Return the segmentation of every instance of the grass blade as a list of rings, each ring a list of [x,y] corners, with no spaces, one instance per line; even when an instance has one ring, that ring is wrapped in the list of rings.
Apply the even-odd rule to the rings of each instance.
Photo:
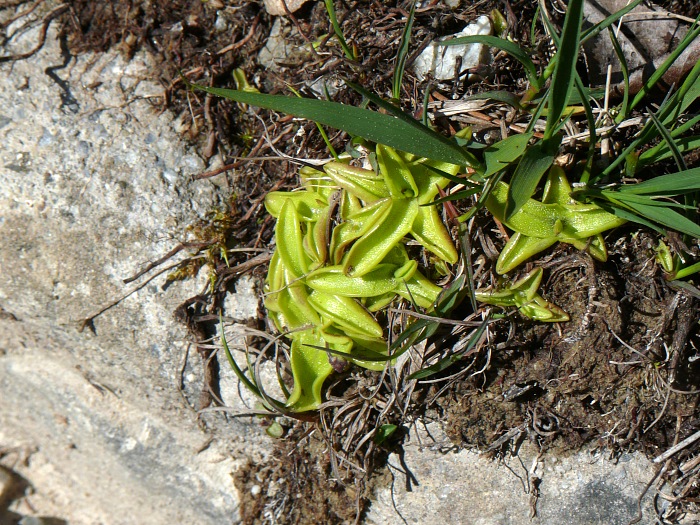
[[[616,193],[629,193],[641,195],[666,196],[690,193],[700,190],[700,167],[675,173],[659,176],[637,184],[621,186]]]
[[[520,158],[525,153],[527,145],[534,134],[530,132],[511,136],[488,147],[483,150],[484,158],[486,169],[481,178],[487,178],[502,170]]]
[[[570,0],[568,6],[559,48],[557,53],[558,57],[553,77],[548,106],[549,111],[544,136],[546,140],[551,137],[560,120],[568,101],[574,82],[575,68],[580,48],[581,27],[583,14],[583,0]]]
[[[638,161],[640,167],[647,166],[669,158],[674,155],[670,147],[664,141],[653,148],[642,153],[639,157]],[[676,139],[672,139],[676,150],[682,154],[700,148],[700,134],[693,136]],[[670,136],[673,137],[673,132]]]
[[[589,143],[589,147],[584,170],[580,179],[580,183],[587,183],[591,173],[595,156],[596,145],[598,141],[597,138],[595,118],[590,104],[586,96],[586,92],[579,74],[575,70],[575,83],[576,91],[581,98],[581,102],[584,108],[590,132]]]
[[[531,85],[538,90],[541,88],[540,80],[535,66],[529,55],[519,46],[513,42],[497,37],[489,35],[473,35],[450,39],[439,42],[439,46],[448,46],[470,44],[481,44],[496,48],[510,55],[521,63],[525,69],[526,74]]]
[[[470,239],[469,230],[465,222],[460,222],[458,228],[458,237],[460,249],[463,258],[465,270],[467,274],[465,284],[460,293],[464,294],[466,292],[469,296],[473,312],[477,312],[477,304],[474,285],[474,277],[472,259],[471,255],[472,251]],[[442,315],[447,315],[455,305],[452,305],[449,309],[441,311]]]
[[[337,18],[333,0],[325,0],[325,6],[335,34],[347,58],[352,61],[356,61],[357,58],[353,50],[350,48],[345,39],[341,28]]]
[[[456,353],[450,355],[442,359],[436,363],[415,372],[407,377],[415,380],[425,379],[441,372],[447,369],[461,359],[471,351],[481,338],[490,321],[490,317],[488,315],[470,337],[468,342],[464,349]]]
[[[583,32],[581,38],[581,44],[596,36],[605,29],[609,27],[640,4],[641,4],[643,0],[634,0],[622,9],[612,14],[608,17],[591,28]]]
[[[223,320],[221,313],[219,315],[219,320],[220,340],[224,350],[225,354],[230,365],[235,374],[241,383],[243,383],[246,388],[258,397],[262,397],[259,389],[245,374],[240,368],[233,357],[227,342],[225,335]]]
[[[330,101],[255,93],[190,84],[193,87],[211,94],[242,103],[273,110],[308,119],[393,148],[420,156],[451,163],[458,165],[479,166],[478,160],[467,151],[448,139],[404,114],[404,118],[398,118],[373,111]],[[400,111],[395,106],[393,111]]]
[[[370,92],[361,86],[347,80],[345,84],[394,117],[408,125],[419,133],[424,135],[423,139],[433,141],[436,148],[440,144],[442,148],[447,148],[463,157],[461,162],[448,161],[445,159],[427,155],[420,155],[420,156],[437,160],[441,160],[459,165],[466,165],[474,168],[478,170],[482,169],[479,161],[468,151],[460,146],[455,142],[441,135],[412,117],[395,105]],[[395,149],[411,153],[418,154],[396,145]],[[374,142],[378,142],[386,145],[391,145],[379,140],[374,140]],[[352,107],[342,105],[342,107]]]
[[[671,136],[669,132],[661,122],[656,117],[648,107],[647,109],[649,116],[659,132],[664,142],[669,149],[679,170],[687,170],[687,167],[681,153],[678,148],[674,140]]]
[[[536,188],[542,177],[552,165],[556,154],[556,147],[553,153],[544,142],[540,142],[526,150],[517,167],[510,183],[506,214],[506,218],[510,218],[515,213],[523,206],[534,193]]]
[[[410,38],[415,16],[415,0],[412,3],[405,29],[403,31],[394,69],[392,93],[394,100],[400,100],[401,88],[403,79],[410,41]]]
[[[668,208],[631,202],[624,202],[624,205],[637,214],[649,220],[653,221],[666,227],[700,239],[700,226],[699,224]]]
[[[616,201],[611,200],[609,201],[598,202],[599,205],[608,212],[613,214],[619,218],[645,226],[665,236],[665,231],[652,221],[643,218],[624,207]]]
[[[461,190],[435,200],[422,206],[430,206],[439,204],[450,201],[463,200],[468,198],[481,192],[483,188],[479,187],[475,187],[467,190]]]
[[[651,90],[662,78],[668,70],[685,50],[700,34],[700,25],[697,25],[697,18],[696,24],[686,35],[676,48],[671,52],[667,58],[652,74],[647,80],[639,91],[635,96],[630,105],[630,110],[634,109],[646,96]]]
[[[609,35],[615,53],[618,59],[623,77],[623,82],[624,86],[623,93],[623,99],[621,105],[621,109],[614,121],[618,124],[627,118],[630,110],[629,103],[629,68],[625,56],[615,32],[612,28],[609,28]]]
[[[657,198],[644,195],[639,195],[628,193],[613,192],[615,200],[625,205],[627,204],[634,203],[651,206],[691,210],[695,207],[676,202],[667,198],[665,199]],[[603,191],[601,195],[610,195],[609,191]]]

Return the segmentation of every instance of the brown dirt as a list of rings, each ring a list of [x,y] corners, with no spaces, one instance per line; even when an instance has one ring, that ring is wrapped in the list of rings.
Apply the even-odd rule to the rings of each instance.
[[[489,365],[482,373],[444,385],[418,387],[414,395],[411,416],[419,415],[431,399],[429,411],[441,417],[454,443],[498,452],[514,451],[522,440],[530,439],[556,454],[568,454],[591,442],[614,452],[641,450],[653,457],[700,428],[696,396],[678,392],[700,390],[698,301],[670,287],[652,260],[658,236],[627,226],[608,238],[610,260],[603,265],[563,246],[533,264],[547,269],[543,295],[569,313],[573,321],[552,327],[512,316],[492,326],[490,349],[481,349],[474,362]],[[230,102],[192,94],[189,103],[178,72],[197,82],[232,88],[231,72],[239,66],[263,92],[286,91],[286,83],[298,88],[322,74],[353,78],[382,96],[390,91],[391,75],[408,1],[389,6],[384,2],[336,2],[347,38],[360,50],[359,64],[349,65],[333,41],[324,40],[323,55],[308,54],[276,72],[263,71],[255,61],[273,22],[257,3],[249,2],[230,12],[230,31],[216,33],[214,2],[122,0],[113,2],[74,0],[61,20],[64,38],[72,54],[118,47],[127,57],[145,47],[161,65],[154,73],[165,91],[157,109],[168,107],[177,113],[193,111],[187,134],[208,158],[218,151],[235,170],[225,174],[235,192],[229,213],[238,235],[233,242],[240,246],[266,246],[272,236],[272,224],[259,204],[266,191],[293,186],[295,169],[288,163],[239,163],[239,155],[272,155],[270,145],[260,138],[267,131],[280,151],[297,156],[326,157],[325,146],[312,123],[298,123],[268,112],[258,111],[265,124]],[[269,512],[281,523],[351,523],[362,513],[369,480],[349,475],[343,484],[333,480],[329,447],[342,454],[330,431],[323,440],[307,436],[314,425],[300,422],[279,444],[271,460],[239,470],[234,477],[242,498],[241,510],[244,523],[262,523]],[[417,13],[411,52],[434,36],[447,34],[494,7],[505,10],[512,34],[526,42],[535,2],[483,0],[458,13],[437,4]],[[472,91],[521,85],[523,74],[519,63],[502,56],[473,85],[458,80],[432,92],[448,97]],[[293,43],[316,40],[330,31],[322,1],[309,4],[295,15]],[[403,107],[419,107],[424,87],[408,73],[404,82]],[[402,422],[396,410],[380,421],[377,410],[358,403],[355,412],[375,425]],[[358,400],[362,388],[347,377],[333,388],[336,399]],[[694,17],[700,10],[696,2],[668,0],[664,7]],[[363,460],[374,468],[387,451],[379,447],[365,446]],[[334,100],[357,104],[360,97],[348,90],[341,90]],[[333,144],[343,150],[347,137],[340,132],[332,136]],[[673,460],[680,463],[698,453],[690,447]],[[535,46],[542,60],[546,59],[546,46]],[[696,488],[685,494],[689,501],[699,496]],[[456,372],[465,363],[457,362],[445,375]],[[363,382],[378,377],[363,371]]]
[[[241,518],[244,524],[259,525],[265,523],[320,523],[332,525],[354,522],[357,515],[361,514],[367,495],[361,484],[345,485],[334,480],[326,444],[316,437],[308,437],[298,426],[291,434],[281,439],[272,457],[263,464],[249,465],[238,470],[234,475],[234,481],[241,495]]]
[[[683,354],[686,342],[699,339],[697,329],[689,329],[698,319],[697,302],[672,289],[654,274],[655,265],[650,264],[655,240],[650,234],[640,234],[633,238],[623,237],[611,253],[608,263],[601,265],[577,253],[566,253],[540,265],[550,268],[546,297],[569,313],[573,321],[554,327],[517,320],[517,335],[497,344],[492,352],[490,369],[484,374],[453,386],[449,395],[440,399],[438,404],[447,417],[447,428],[454,442],[500,451],[502,446],[492,447],[496,441],[504,447],[526,437],[549,449],[564,453],[575,451],[583,444],[592,442],[615,452],[639,450],[655,455],[669,448],[676,437],[676,421],[682,419],[680,439],[698,430],[695,412],[697,397],[668,392],[667,383],[679,390],[697,390],[700,386],[691,355],[684,355],[676,365],[675,381],[671,379],[668,355]],[[520,429],[510,439],[498,440],[512,429]],[[503,332],[509,330],[504,320]]]

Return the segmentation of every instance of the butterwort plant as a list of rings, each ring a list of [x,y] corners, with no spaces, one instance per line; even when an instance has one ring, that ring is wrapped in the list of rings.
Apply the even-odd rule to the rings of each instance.
[[[420,245],[433,257],[450,264],[457,263],[458,253],[433,201],[449,181],[438,173],[457,174],[459,166],[418,157],[379,144],[376,148],[378,172],[339,162],[327,163],[322,171],[305,167],[300,170],[302,188],[297,191],[269,193],[265,201],[267,211],[277,219],[275,234],[276,244],[265,285],[265,305],[276,327],[291,340],[290,361],[294,385],[286,404],[292,410],[305,411],[317,408],[321,402],[323,383],[334,370],[330,356],[350,362],[369,369],[381,370],[388,361],[386,332],[375,315],[399,297],[426,311],[431,310],[442,289],[422,273],[416,260],[409,257],[405,244],[407,238]]]

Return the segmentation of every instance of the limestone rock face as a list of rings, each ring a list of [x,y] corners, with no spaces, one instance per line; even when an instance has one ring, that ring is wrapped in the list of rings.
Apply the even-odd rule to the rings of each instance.
[[[201,388],[199,356],[193,351],[185,364],[189,335],[171,316],[178,304],[200,291],[202,282],[179,283],[162,291],[162,276],[94,320],[96,333],[78,331],[78,322],[132,289],[121,281],[171,249],[185,234],[185,228],[226,196],[210,183],[192,182],[189,176],[207,168],[201,158],[181,140],[175,128],[182,122],[154,107],[151,98],[162,94],[162,87],[146,78],[152,65],[143,54],[126,63],[117,53],[73,58],[65,69],[55,33],[50,32],[43,50],[27,61],[0,64],[0,327],[0,462],[33,487],[33,495],[15,500],[6,511],[13,516],[42,515],[65,519],[72,525],[87,524],[179,523],[218,524],[236,522],[238,501],[230,474],[237,465],[264,454],[270,439],[248,420],[232,421],[215,432],[201,430],[195,411],[177,389],[182,378],[188,390]],[[2,54],[25,51],[35,45],[38,30],[16,38]],[[258,304],[250,293],[239,301]],[[61,86],[44,72],[51,67]]]

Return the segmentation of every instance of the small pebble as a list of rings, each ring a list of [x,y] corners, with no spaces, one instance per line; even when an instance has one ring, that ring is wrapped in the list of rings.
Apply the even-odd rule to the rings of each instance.
[[[258,496],[261,492],[261,488],[258,484],[254,485],[250,488],[250,492],[252,496]]]

